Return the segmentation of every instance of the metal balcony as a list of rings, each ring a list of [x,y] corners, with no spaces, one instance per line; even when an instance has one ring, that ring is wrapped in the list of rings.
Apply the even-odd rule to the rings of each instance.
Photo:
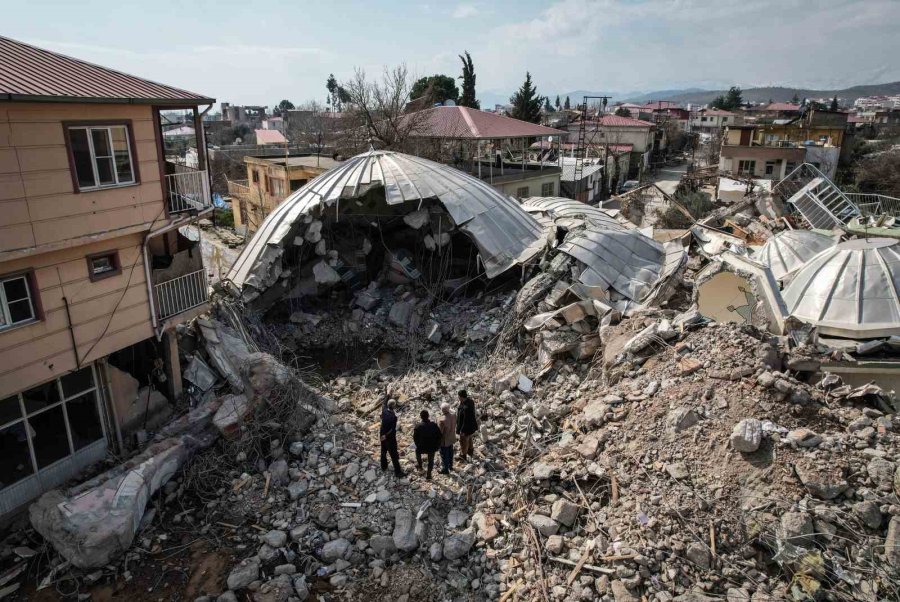
[[[179,314],[206,303],[209,299],[207,276],[205,269],[201,269],[154,285],[154,293],[157,318],[163,320],[172,316]]]
[[[173,214],[188,211],[202,211],[212,207],[212,199],[210,191],[208,175],[206,170],[195,170],[179,166],[180,171],[176,173],[165,175],[165,189],[167,197],[169,213]]]

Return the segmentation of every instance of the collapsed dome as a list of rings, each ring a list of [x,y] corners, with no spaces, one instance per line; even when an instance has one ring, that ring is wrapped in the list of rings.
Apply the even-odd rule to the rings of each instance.
[[[801,267],[815,255],[835,245],[834,239],[824,234],[805,230],[785,230],[771,237],[761,249],[757,258],[765,265],[768,266],[776,280],[780,280]]]
[[[546,238],[540,224],[515,201],[479,179],[449,166],[399,152],[374,150],[356,156],[312,180],[283,201],[266,219],[230,269],[228,279],[239,289],[249,286],[262,293],[281,275],[280,264],[285,248],[291,244],[302,224],[327,208],[333,210],[336,223],[362,199],[377,199],[377,206],[398,209],[406,203],[414,211],[423,209],[426,200],[436,200],[452,222],[451,226],[466,234],[476,247],[487,277],[493,278],[513,266],[528,261],[546,246]]]
[[[859,339],[883,337],[900,334],[900,241],[886,238],[869,239],[857,239],[838,244],[820,253],[799,270],[782,294],[789,314],[803,321],[817,326],[820,333]]]
[[[589,225],[595,229],[621,231],[634,229],[638,227],[629,221],[616,210],[606,210],[572,199],[560,197],[530,197],[522,200],[522,207],[526,212],[538,214],[545,214],[559,226],[576,225],[581,221],[585,225]]]

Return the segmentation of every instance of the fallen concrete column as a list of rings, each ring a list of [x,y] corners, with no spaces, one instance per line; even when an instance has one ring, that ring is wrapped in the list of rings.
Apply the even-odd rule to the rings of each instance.
[[[128,549],[132,543],[148,502],[152,495],[186,464],[196,451],[211,444],[216,436],[210,427],[212,414],[218,402],[212,402],[177,423],[181,433],[150,445],[144,452],[107,472],[66,492],[54,489],[40,497],[29,509],[30,520],[33,526],[59,553],[76,567],[87,569],[103,566]]]

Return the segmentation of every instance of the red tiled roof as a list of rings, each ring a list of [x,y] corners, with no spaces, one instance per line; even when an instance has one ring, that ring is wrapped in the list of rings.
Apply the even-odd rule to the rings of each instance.
[[[621,127],[652,127],[654,124],[650,122],[632,118],[613,115],[605,115],[599,119],[600,126]],[[599,120],[593,119],[594,123]]]
[[[287,142],[286,138],[277,130],[257,129],[255,131],[257,145],[258,144],[283,144]]]
[[[653,101],[641,106],[640,109],[647,111],[653,111],[671,109],[675,108],[679,108],[678,102],[670,101]]]
[[[0,100],[46,100],[62,102],[100,102],[119,101],[124,103],[169,104],[211,104],[214,99],[126,74],[0,36]]]
[[[415,123],[413,137],[433,138],[474,139],[520,138],[565,135],[564,131],[531,123],[501,115],[461,106],[438,106],[409,114],[408,118],[423,121]]]
[[[789,103],[779,103],[771,103],[762,108],[762,110],[771,111],[781,111],[785,112],[794,111],[800,111],[800,105]]]

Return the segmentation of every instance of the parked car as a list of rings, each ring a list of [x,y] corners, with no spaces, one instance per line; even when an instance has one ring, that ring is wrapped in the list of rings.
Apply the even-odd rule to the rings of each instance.
[[[622,194],[640,186],[639,181],[635,180],[627,180],[620,186],[618,190],[618,194]]]

